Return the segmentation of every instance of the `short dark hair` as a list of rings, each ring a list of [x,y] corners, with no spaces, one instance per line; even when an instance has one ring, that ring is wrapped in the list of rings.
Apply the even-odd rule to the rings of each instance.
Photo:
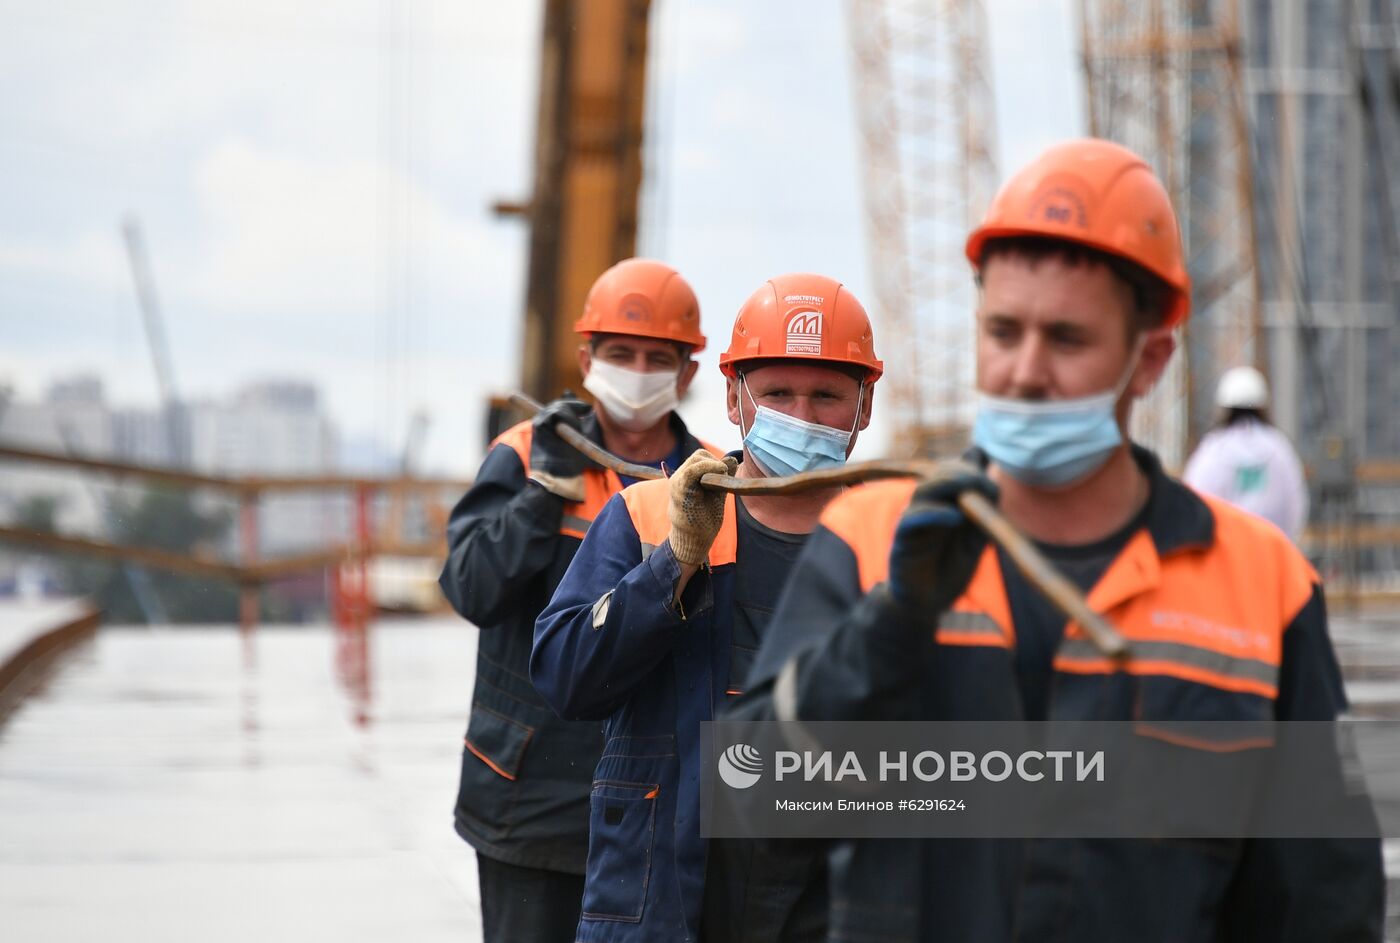
[[[1229,426],[1245,422],[1269,422],[1267,410],[1263,408],[1245,408],[1235,407],[1226,410],[1221,422],[1221,426]]]
[[[992,237],[984,243],[978,265],[978,284],[987,263],[998,256],[1022,258],[1033,265],[1047,258],[1057,258],[1070,267],[1099,264],[1105,267],[1131,290],[1133,302],[1133,315],[1130,329],[1133,334],[1159,327],[1163,324],[1173,299],[1173,290],[1164,279],[1140,265],[1125,258],[1084,244],[1043,236],[1013,236]]]

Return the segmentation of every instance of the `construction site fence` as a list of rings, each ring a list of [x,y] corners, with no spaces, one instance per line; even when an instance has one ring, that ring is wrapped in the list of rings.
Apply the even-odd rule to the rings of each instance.
[[[329,568],[332,577],[332,611],[355,614],[370,605],[365,567],[373,556],[440,559],[446,554],[442,534],[448,508],[471,484],[465,479],[412,477],[371,477],[347,475],[219,475],[0,444],[0,461],[44,465],[169,488],[222,491],[238,501],[238,560],[233,562],[205,553],[178,553],[151,547],[106,542],[86,537],[38,532],[12,526],[0,526],[0,541],[47,553],[81,555],[233,583],[244,589],[244,610],[256,606],[256,589],[273,581]],[[273,492],[338,492],[352,497],[350,539],[304,552],[265,559],[259,555],[258,506],[263,496]],[[1379,561],[1382,572],[1400,568],[1400,525],[1390,513],[1374,518],[1362,513],[1350,520],[1319,519],[1318,514],[1302,539],[1303,547],[1315,560],[1342,561],[1323,575],[1353,591],[1359,586],[1359,572],[1377,570],[1364,561]],[[1356,488],[1371,491],[1400,488],[1400,458],[1361,462],[1355,469]],[[407,541],[400,536],[404,506],[411,499],[434,509],[426,533]],[[377,500],[385,508],[377,527],[372,507]],[[1386,588],[1400,595],[1400,587],[1383,578]]]
[[[448,507],[471,483],[465,480],[406,476],[374,477],[339,475],[276,476],[270,475],[227,476],[2,445],[0,461],[40,465],[163,488],[222,492],[237,501],[237,561],[231,561],[208,552],[184,552],[0,525],[0,541],[45,553],[83,556],[235,584],[241,589],[241,622],[247,627],[256,622],[260,588],[268,583],[311,572],[328,571],[331,588],[331,616],[339,624],[364,620],[373,608],[367,566],[374,556],[441,559],[446,554],[442,531]],[[350,539],[304,552],[265,558],[260,555],[258,506],[264,496],[274,492],[341,493],[351,496]],[[407,541],[400,536],[404,505],[415,500],[431,510],[427,535]],[[381,505],[380,521],[373,520],[376,501]]]

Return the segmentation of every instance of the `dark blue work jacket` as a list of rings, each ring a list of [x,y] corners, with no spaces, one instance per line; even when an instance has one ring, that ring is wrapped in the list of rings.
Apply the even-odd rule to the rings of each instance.
[[[834,845],[830,939],[894,943],[1091,943],[1380,942],[1385,890],[1379,843],[1372,839],[1257,839],[1172,841],[1113,839],[999,840],[854,840]],[[1346,704],[1317,575],[1284,535],[1268,523],[1170,480],[1150,452],[1133,451],[1152,487],[1143,522],[1086,597],[1130,639],[1135,655],[1120,667],[1099,654],[1080,627],[1069,624],[1047,670],[1051,720],[1133,720],[1147,733],[1154,723],[1178,721],[1331,721]],[[1023,720],[1015,664],[1017,632],[998,551],[987,548],[964,592],[944,614],[901,609],[887,590],[890,547],[915,485],[903,480],[856,487],[830,504],[789,577],[743,696],[729,708],[735,718],[811,721]]]
[[[528,479],[533,427],[527,422],[512,427],[495,440],[471,488],[452,511],[447,528],[449,553],[439,583],[455,611],[481,628],[472,708],[464,743],[455,818],[456,831],[481,854],[514,865],[583,874],[588,834],[588,797],[593,771],[603,744],[600,724],[563,722],[542,700],[529,681],[529,659],[535,619],[550,598],[598,512],[624,484],[615,473],[594,466],[584,472],[585,500],[569,503]],[[671,422],[683,455],[704,447],[673,413]],[[590,415],[583,426],[590,438],[602,442],[596,420]]]
[[[701,723],[712,719],[723,702],[740,694],[754,648],[733,643],[737,536],[734,499],[727,500],[723,524],[704,567],[691,578],[678,605],[673,596],[681,572],[668,540],[668,483],[656,481],[636,484],[612,499],[598,516],[555,595],[537,622],[530,674],[538,690],[562,717],[604,720],[606,744],[594,776],[586,883],[578,941],[696,940],[699,929],[706,874],[706,844],[699,836]],[[784,916],[801,893],[810,852],[765,858],[765,885],[755,906],[765,914],[745,929],[755,939],[776,939]]]

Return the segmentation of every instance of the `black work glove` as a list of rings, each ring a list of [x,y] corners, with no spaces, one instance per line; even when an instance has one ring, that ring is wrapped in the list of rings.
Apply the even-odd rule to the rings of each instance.
[[[555,430],[556,423],[563,423],[583,433],[585,423],[593,419],[591,408],[567,390],[563,395],[540,410],[534,417],[530,458],[530,478],[552,492],[570,501],[582,501],[584,496],[582,474],[592,463],[576,448],[563,440]]]
[[[933,617],[947,610],[966,589],[986,545],[987,536],[966,518],[957,506],[957,497],[966,490],[979,491],[995,504],[999,491],[980,468],[959,460],[940,461],[933,477],[919,484],[897,526],[889,560],[889,592],[900,605]]]

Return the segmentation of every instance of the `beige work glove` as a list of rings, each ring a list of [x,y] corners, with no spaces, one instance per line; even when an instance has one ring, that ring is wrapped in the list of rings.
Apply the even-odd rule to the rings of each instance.
[[[706,560],[709,549],[722,525],[727,492],[702,488],[699,483],[702,476],[708,474],[732,475],[737,466],[738,459],[730,455],[720,460],[701,448],[692,454],[669,479],[670,487],[669,517],[671,526],[669,540],[675,557],[680,564],[698,566]]]

